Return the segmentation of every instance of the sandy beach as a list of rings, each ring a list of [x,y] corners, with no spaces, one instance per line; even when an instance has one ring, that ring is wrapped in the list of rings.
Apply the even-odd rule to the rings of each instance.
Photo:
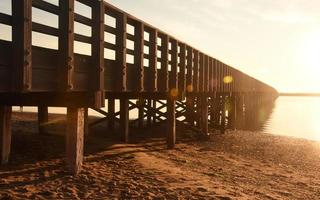
[[[208,141],[202,140],[193,132],[178,127],[178,144],[174,150],[167,150],[165,142],[165,129],[161,126],[140,131],[132,131],[131,144],[120,144],[115,133],[106,131],[102,126],[95,127],[85,139],[85,157],[83,171],[77,176],[73,177],[66,172],[64,166],[64,115],[50,115],[50,122],[47,126],[49,134],[45,135],[37,135],[36,114],[28,113],[13,113],[13,138],[11,159],[8,165],[0,167],[0,199],[226,199],[320,199],[320,143],[301,139],[269,135],[255,132],[237,131],[228,131],[223,135],[214,132]]]

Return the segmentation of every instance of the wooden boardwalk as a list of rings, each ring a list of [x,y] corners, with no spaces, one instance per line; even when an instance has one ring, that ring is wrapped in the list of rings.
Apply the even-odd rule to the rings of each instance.
[[[109,4],[98,0],[60,0],[58,6],[42,0],[12,0],[12,15],[0,13],[0,23],[12,27],[12,41],[0,40],[0,133],[1,163],[6,164],[9,159],[11,139],[11,106],[38,106],[39,132],[44,131],[42,126],[48,119],[48,106],[67,107],[67,121],[66,146],[67,164],[70,171],[76,174],[81,170],[83,155],[83,138],[87,123],[88,107],[95,110],[106,116],[90,126],[106,121],[112,130],[117,122],[123,143],[128,142],[130,123],[134,123],[143,128],[145,120],[148,126],[159,123],[166,123],[168,148],[173,148],[176,140],[176,124],[181,123],[189,126],[205,136],[209,135],[209,128],[218,128],[223,132],[227,127],[232,128],[242,127],[240,121],[243,113],[253,113],[261,105],[267,105],[279,95],[275,89],[255,79],[211,56]],[[58,49],[32,46],[32,36],[34,32],[52,36],[58,39]],[[54,27],[33,21],[33,7],[58,17],[58,26]],[[89,45],[91,50],[88,56],[74,52],[76,42]],[[75,23],[90,27],[91,35],[75,33]],[[75,3],[85,6],[90,11],[85,15],[75,12]],[[129,111],[138,108],[139,118],[133,121],[129,121]],[[120,111],[115,113],[115,100],[120,100]],[[100,110],[108,99],[108,112]],[[258,116],[252,115],[253,120]]]

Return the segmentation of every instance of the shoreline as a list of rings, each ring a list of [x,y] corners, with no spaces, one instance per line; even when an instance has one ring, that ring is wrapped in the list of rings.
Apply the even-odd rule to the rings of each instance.
[[[37,136],[36,114],[13,113],[13,137],[12,158],[8,166],[0,166],[0,198],[17,198],[60,199],[64,198],[81,199],[87,198],[150,199],[177,199],[181,198],[196,199],[307,199],[315,199],[319,197],[320,191],[320,143],[308,140],[257,132],[237,131],[227,131],[225,135],[213,134],[208,141],[199,141],[193,132],[178,127],[178,144],[174,150],[166,150],[163,128],[159,127],[139,132],[135,131],[132,135],[132,144],[122,144],[116,141],[115,133],[106,133],[102,127],[95,127],[85,141],[85,146],[84,170],[76,177],[69,176],[64,170],[64,137],[63,133],[64,115],[50,114],[49,135]]]

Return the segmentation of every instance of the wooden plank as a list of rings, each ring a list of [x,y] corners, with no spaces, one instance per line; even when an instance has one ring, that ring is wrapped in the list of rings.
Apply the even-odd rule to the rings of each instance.
[[[127,143],[129,142],[129,100],[127,99],[120,99],[120,138],[122,142]]]
[[[92,25],[93,27],[93,23],[97,23],[95,21],[95,19],[91,18],[93,19],[88,18],[77,13],[75,13],[75,21],[77,22],[91,27]],[[96,10],[92,12],[92,15],[98,15],[100,11],[99,12],[100,8],[99,10]],[[94,2],[97,4],[100,4],[100,2],[98,1]],[[98,13],[93,13],[96,11],[98,11]],[[104,9],[104,5],[103,7],[102,9]],[[103,28],[104,30],[104,27]]]
[[[8,163],[11,149],[11,122],[12,108],[8,106],[0,106],[0,139],[1,155],[0,160],[1,158],[1,164],[6,164]]]
[[[38,106],[38,130],[39,134],[45,134],[47,133],[46,128],[49,118],[48,111],[48,107],[46,106]]]
[[[151,80],[150,86],[150,90],[147,91],[156,92],[157,90],[157,45],[158,33],[156,29],[151,29],[151,30],[149,33],[149,67],[151,71],[151,74],[149,75]]]
[[[68,107],[67,110],[67,117],[66,138],[66,159],[67,167],[70,173],[74,174],[78,174],[81,170],[83,161],[83,156],[84,134],[84,114],[85,110],[84,108],[80,108]]]
[[[60,14],[59,17],[59,30],[60,30],[58,46],[59,46],[59,58],[58,77],[59,83],[58,87],[60,91],[72,91],[74,87],[74,38],[75,40],[74,31],[74,0],[59,1]]]
[[[167,101],[167,147],[168,149],[172,149],[175,147],[176,139],[176,121],[175,104],[175,100],[169,99]]]
[[[57,15],[59,14],[59,7],[57,6],[42,0],[32,0],[32,6],[41,10]]]
[[[143,24],[138,22],[135,26],[134,48],[134,63],[138,68],[138,81],[136,82],[137,86],[135,91],[144,91],[144,78],[145,80],[144,73],[144,32],[144,28]]]
[[[127,33],[126,35],[127,29],[127,18],[125,14],[120,13],[116,20],[117,33],[116,36],[116,43],[117,47],[116,54],[116,64],[117,62],[116,76],[115,81],[116,91],[121,91],[123,92],[127,90],[127,81],[126,83],[127,75],[127,71],[126,52],[127,52],[126,45],[126,41]]]
[[[13,50],[15,57],[12,64],[13,65],[12,78],[12,91],[27,91],[31,89],[32,85],[32,48],[31,50],[32,44],[31,34],[32,32],[32,0],[21,0],[19,1],[12,1],[12,20],[13,18],[12,27],[12,32]]]
[[[12,16],[2,13],[0,13],[0,22],[1,24],[12,25]]]
[[[93,42],[92,45],[92,67],[90,67],[92,73],[90,75],[90,82],[92,83],[91,90],[94,91],[103,91],[104,89],[104,18],[105,11],[104,9],[105,7],[103,1],[94,1],[94,5],[92,8],[92,22],[93,20],[92,33]]]
[[[59,36],[59,30],[56,28],[44,25],[39,23],[33,22],[32,25],[33,31],[49,35],[55,36]]]
[[[186,66],[187,70],[186,83],[186,88],[187,92],[193,92],[193,51],[192,47],[188,46],[187,49],[187,68]]]
[[[183,43],[181,43],[179,44],[180,48],[180,53],[179,58],[180,56],[179,69],[179,78],[178,80],[179,86],[178,88],[180,92],[182,92],[186,91],[186,45]]]

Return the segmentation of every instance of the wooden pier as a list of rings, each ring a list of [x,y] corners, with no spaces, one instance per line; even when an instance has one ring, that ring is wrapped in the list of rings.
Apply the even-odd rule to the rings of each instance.
[[[245,126],[244,115],[253,120],[258,119],[254,111],[262,105],[268,105],[279,95],[274,88],[242,72],[166,33],[103,1],[95,0],[60,0],[58,6],[42,0],[12,0],[12,15],[0,13],[0,23],[11,27],[12,40],[8,41],[0,38],[0,131],[1,163],[5,164],[9,161],[11,138],[11,106],[38,106],[39,132],[45,132],[43,126],[48,120],[48,106],[67,107],[66,160],[70,172],[77,174],[81,169],[83,157],[83,145],[84,135],[88,128],[87,117],[89,108],[106,116],[90,126],[107,121],[109,129],[119,128],[120,137],[123,142],[130,141],[130,125],[135,122],[139,127],[152,126],[158,123],[166,123],[168,148],[174,148],[176,140],[176,124],[185,124],[207,138],[210,129],[219,129],[223,133],[226,128],[235,129]],[[44,48],[32,45],[32,35],[35,32],[56,37],[58,42],[57,49]],[[58,27],[50,26],[33,21],[33,7],[58,17]],[[75,53],[75,42],[91,46],[89,55]],[[75,33],[75,23],[90,27],[91,35]],[[75,3],[83,5],[90,10],[90,14],[83,15],[75,11]],[[129,112],[134,109],[138,109],[138,120],[129,120]],[[120,100],[120,112],[115,111],[115,100]],[[105,105],[107,99],[108,111],[101,110]]]

